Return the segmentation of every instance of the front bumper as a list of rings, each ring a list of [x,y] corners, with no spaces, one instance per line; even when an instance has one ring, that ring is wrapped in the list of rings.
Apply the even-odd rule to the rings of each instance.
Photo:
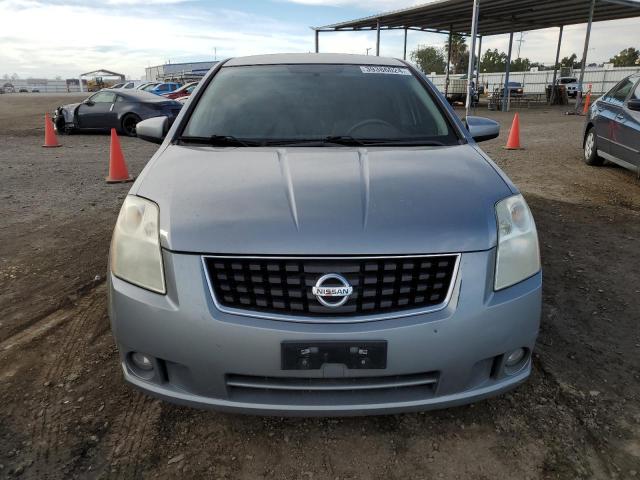
[[[433,409],[464,404],[501,393],[526,380],[531,370],[530,356],[538,333],[541,303],[541,273],[500,292],[492,291],[494,250],[463,254],[453,294],[448,306],[437,312],[393,319],[358,323],[322,324],[263,319],[225,313],[216,309],[208,288],[200,256],[163,251],[168,293],[164,296],[149,292],[109,275],[109,306],[112,328],[120,353],[125,379],[148,393],[176,403],[246,413],[278,415],[345,415],[374,414]],[[326,365],[320,370],[281,370],[281,342],[355,341],[387,341],[387,367],[383,370],[349,370],[337,365]],[[131,352],[140,352],[152,357],[155,368],[152,374],[141,374],[129,361]],[[505,355],[518,348],[526,348],[528,360],[508,374],[504,364]],[[352,379],[354,385],[388,383],[392,388],[350,389]],[[429,385],[410,385],[414,378],[431,378]]]

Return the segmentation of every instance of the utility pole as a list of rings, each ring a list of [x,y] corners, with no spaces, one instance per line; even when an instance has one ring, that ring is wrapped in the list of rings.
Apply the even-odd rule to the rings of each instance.
[[[521,56],[521,47],[523,43],[525,43],[524,37],[525,33],[526,32],[520,32],[520,36],[518,40],[516,40],[518,43],[517,58],[520,58]]]

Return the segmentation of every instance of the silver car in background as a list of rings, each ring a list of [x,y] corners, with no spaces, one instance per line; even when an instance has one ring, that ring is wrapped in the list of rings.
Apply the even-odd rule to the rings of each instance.
[[[176,403],[248,413],[279,415],[357,415],[431,409],[462,404],[492,396],[517,386],[529,376],[541,309],[541,272],[537,232],[529,208],[513,184],[475,143],[498,136],[499,126],[491,120],[471,116],[463,124],[426,77],[402,60],[355,55],[285,54],[228,59],[210,70],[168,133],[165,118],[148,119],[138,124],[138,137],[162,144],[130,190],[118,218],[111,244],[109,282],[109,311],[126,381],[151,394]]]

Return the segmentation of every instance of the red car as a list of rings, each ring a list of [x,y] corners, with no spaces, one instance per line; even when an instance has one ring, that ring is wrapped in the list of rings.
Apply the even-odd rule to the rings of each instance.
[[[197,86],[199,82],[192,82],[186,84],[170,93],[162,94],[167,98],[172,99],[176,99],[180,97],[189,96]]]

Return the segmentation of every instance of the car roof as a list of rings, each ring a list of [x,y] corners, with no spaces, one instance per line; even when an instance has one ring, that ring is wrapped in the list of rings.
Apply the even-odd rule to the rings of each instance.
[[[152,93],[141,90],[137,90],[131,89],[132,90],[110,89],[103,89],[103,91],[112,91],[117,94],[126,99],[132,101],[150,103],[155,103],[171,101],[166,98]]]
[[[286,54],[275,54],[257,55],[232,58],[227,61],[224,66],[270,65],[285,64],[353,64],[391,66],[401,67],[406,65],[401,61],[394,58],[363,55],[349,54],[319,53],[288,53]]]

